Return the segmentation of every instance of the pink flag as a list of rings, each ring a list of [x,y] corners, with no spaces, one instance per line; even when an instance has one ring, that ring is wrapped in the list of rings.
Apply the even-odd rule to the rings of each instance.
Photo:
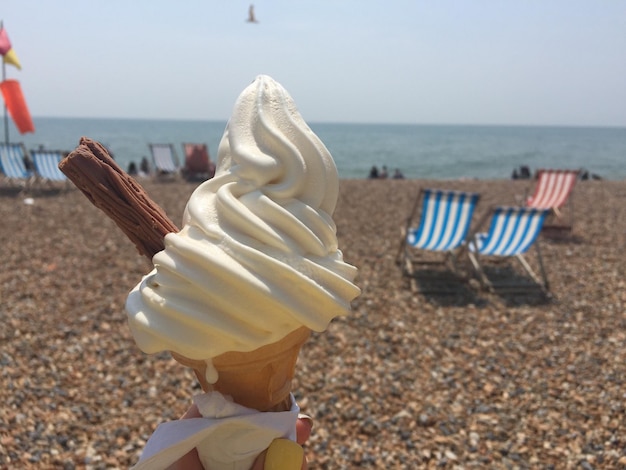
[[[2,27],[0,30],[0,54],[4,56],[12,47],[12,46],[5,29]]]

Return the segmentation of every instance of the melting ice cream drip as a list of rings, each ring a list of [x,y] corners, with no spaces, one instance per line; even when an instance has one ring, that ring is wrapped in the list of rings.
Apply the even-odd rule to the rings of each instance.
[[[218,373],[213,364],[212,360],[211,359],[207,359],[205,360],[206,366],[205,373],[205,377],[208,383],[213,384],[217,382],[218,378]]]

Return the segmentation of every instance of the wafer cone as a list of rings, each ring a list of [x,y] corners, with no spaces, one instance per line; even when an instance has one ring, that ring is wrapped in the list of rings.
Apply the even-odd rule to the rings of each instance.
[[[300,349],[311,333],[307,327],[301,327],[277,342],[270,344],[249,352],[227,352],[212,359],[213,366],[218,371],[218,381],[212,384],[206,380],[206,363],[201,360],[194,360],[172,353],[175,360],[184,365],[193,369],[198,380],[205,392],[216,391],[233,398],[234,402],[244,406],[262,411],[288,411],[291,407],[291,402],[289,396],[297,359]]]

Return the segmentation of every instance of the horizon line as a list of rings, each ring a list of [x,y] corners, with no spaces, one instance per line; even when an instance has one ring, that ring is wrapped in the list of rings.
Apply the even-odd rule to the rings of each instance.
[[[519,127],[536,128],[540,127],[553,128],[589,128],[612,129],[626,129],[626,124],[540,124],[518,123],[476,123],[414,122],[400,122],[346,121],[334,121],[308,120],[308,124],[356,125],[399,126],[403,126],[462,127]],[[152,117],[148,118],[144,117],[106,117],[84,116],[55,116],[33,115],[33,119],[50,119],[95,120],[162,121],[185,122],[213,122],[226,123],[229,119],[211,118],[160,118]]]

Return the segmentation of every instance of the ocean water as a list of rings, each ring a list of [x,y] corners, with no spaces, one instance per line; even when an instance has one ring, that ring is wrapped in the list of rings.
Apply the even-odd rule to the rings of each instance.
[[[397,167],[408,178],[448,179],[467,178],[509,178],[514,168],[527,164],[533,171],[538,168],[583,168],[606,179],[620,180],[626,178],[626,128],[429,125],[350,124],[308,123],[333,154],[341,179],[366,178],[372,165],[386,166],[391,174]],[[69,151],[75,148],[81,136],[88,136],[103,143],[111,150],[119,164],[126,169],[131,161],[139,163],[143,156],[149,157],[148,143],[173,143],[178,154],[182,158],[182,142],[208,143],[211,157],[215,159],[218,145],[226,125],[225,121],[180,121],[156,120],[57,118],[34,118],[36,134],[19,135],[13,126],[10,130],[10,141],[23,142],[29,150],[42,146],[48,149]]]

